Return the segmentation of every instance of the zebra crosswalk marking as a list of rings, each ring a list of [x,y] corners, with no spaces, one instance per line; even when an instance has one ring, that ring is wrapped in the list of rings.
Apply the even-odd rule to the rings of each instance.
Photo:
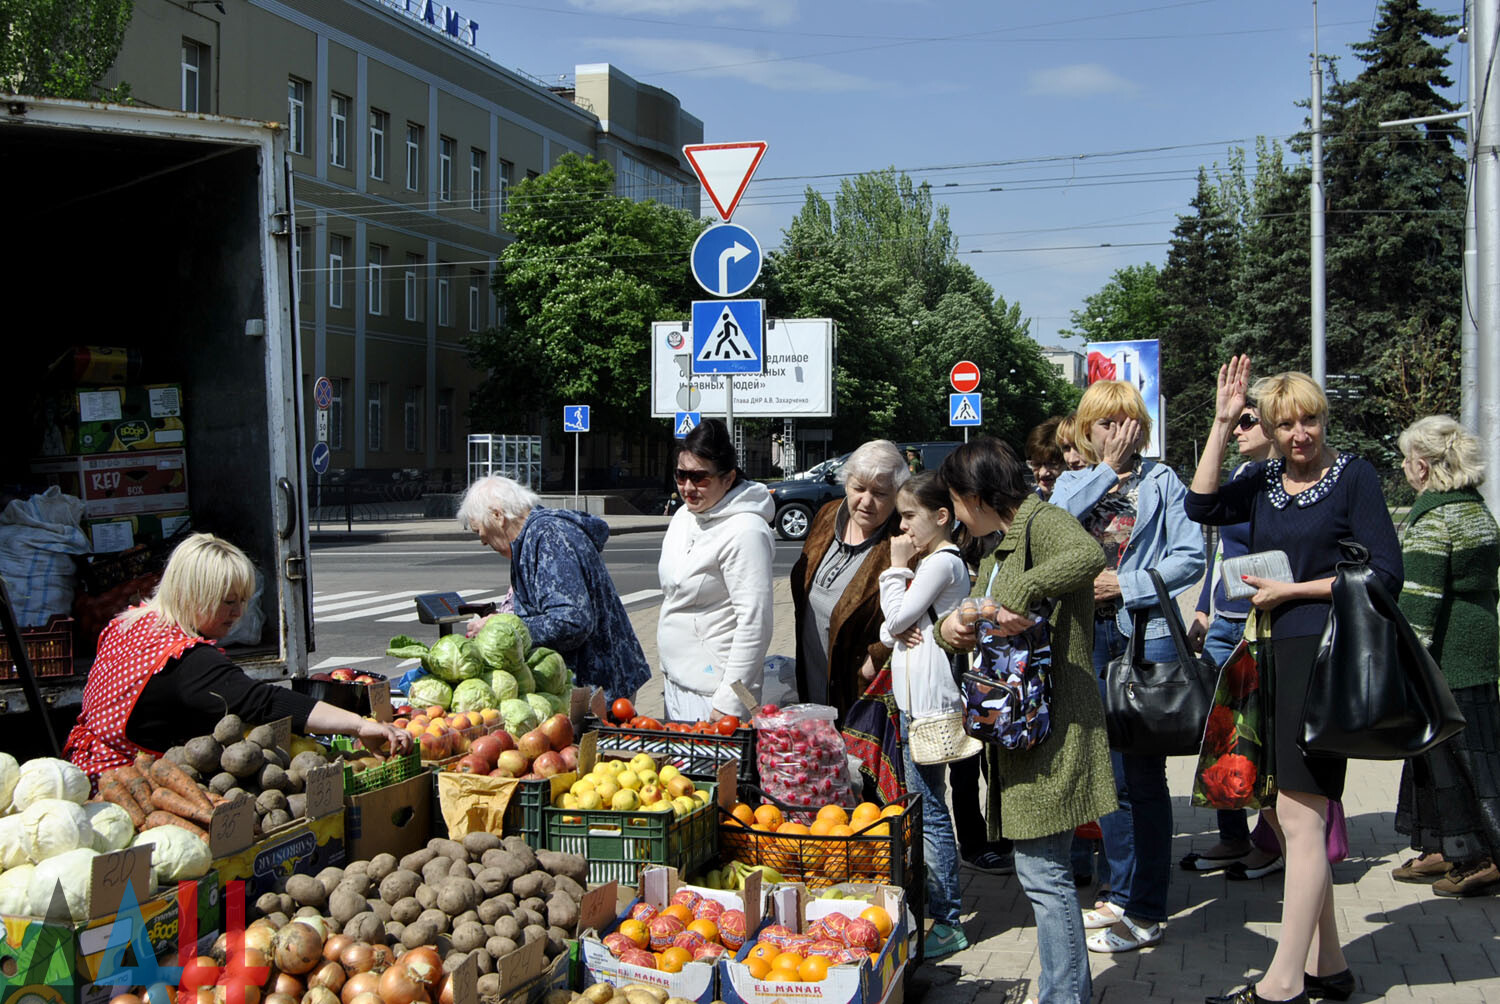
[[[370,604],[384,602],[400,598],[408,600],[418,594],[419,590],[407,590],[393,593],[367,595],[359,598],[320,603],[315,596],[314,601],[314,614],[365,606]]]

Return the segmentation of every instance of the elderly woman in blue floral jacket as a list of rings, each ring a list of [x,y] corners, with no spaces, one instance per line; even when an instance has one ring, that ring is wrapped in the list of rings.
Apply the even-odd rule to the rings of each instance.
[[[534,645],[556,649],[573,670],[579,685],[601,688],[610,698],[631,698],[650,676],[650,667],[600,553],[610,533],[605,521],[583,512],[543,507],[536,493],[508,478],[492,475],[474,482],[465,494],[457,515],[461,524],[476,533],[480,542],[510,559],[516,613],[525,622]]]

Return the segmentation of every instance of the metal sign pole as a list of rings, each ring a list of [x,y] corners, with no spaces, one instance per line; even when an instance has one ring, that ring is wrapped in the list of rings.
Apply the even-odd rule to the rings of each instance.
[[[580,491],[580,482],[579,475],[581,459],[581,433],[575,433],[575,476],[574,509],[581,508]]]
[[[734,383],[732,374],[725,374],[726,392],[726,427],[732,443],[734,434]]]

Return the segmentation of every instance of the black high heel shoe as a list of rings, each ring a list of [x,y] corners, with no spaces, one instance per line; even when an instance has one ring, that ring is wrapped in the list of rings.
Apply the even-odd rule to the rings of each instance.
[[[1276,1001],[1262,997],[1255,991],[1255,987],[1252,983],[1222,995],[1205,997],[1205,1004],[1309,1004],[1309,994],[1307,988],[1301,993],[1285,1001]]]
[[[1321,977],[1304,973],[1305,992],[1309,998],[1322,998],[1335,1001],[1347,1001],[1352,995],[1355,989],[1355,980],[1350,969],[1346,968],[1343,972]]]

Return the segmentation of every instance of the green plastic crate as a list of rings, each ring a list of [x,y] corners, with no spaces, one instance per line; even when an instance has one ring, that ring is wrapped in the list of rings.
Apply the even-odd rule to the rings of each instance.
[[[551,780],[520,780],[507,807],[504,822],[505,834],[519,834],[532,849],[546,849],[545,834],[545,810],[550,808]]]
[[[343,766],[344,792],[346,796],[361,795],[415,777],[425,769],[421,763],[419,754],[414,750],[412,752],[391,758],[379,767],[357,772],[349,765]]]
[[[561,809],[548,806],[542,810],[545,843],[549,850],[582,855],[589,861],[588,885],[615,881],[634,887],[641,868],[650,865],[668,865],[686,875],[718,854],[718,811],[714,798],[716,785],[712,782],[699,782],[697,787],[710,793],[709,803],[680,818],[669,812]]]

